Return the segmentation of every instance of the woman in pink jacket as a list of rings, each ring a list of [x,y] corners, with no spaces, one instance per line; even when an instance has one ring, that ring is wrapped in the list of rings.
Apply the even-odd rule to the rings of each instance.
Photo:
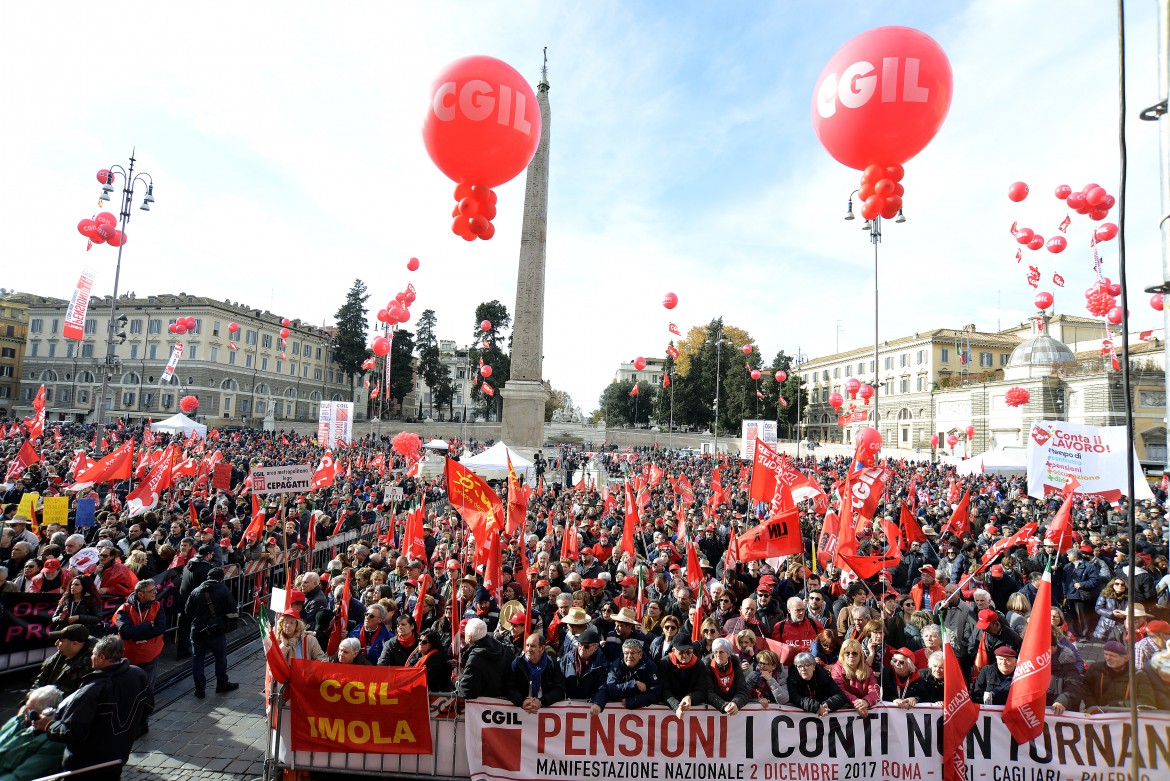
[[[830,674],[859,715],[867,717],[869,709],[877,703],[880,696],[880,683],[865,658],[861,643],[854,639],[848,639],[842,645],[838,661],[830,668]]]

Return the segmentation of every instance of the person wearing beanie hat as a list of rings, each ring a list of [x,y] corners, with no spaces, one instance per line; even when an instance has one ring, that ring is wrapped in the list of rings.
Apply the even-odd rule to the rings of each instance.
[[[999,646],[993,653],[993,661],[979,670],[973,683],[971,697],[977,704],[996,705],[1006,704],[1011,683],[1017,664],[1017,650],[1009,646]]]
[[[725,714],[734,715],[748,703],[749,693],[745,675],[732,653],[733,644],[725,638],[719,638],[713,641],[711,655],[703,660],[702,671],[699,682],[700,692],[704,702]]]
[[[1108,707],[1129,707],[1131,698],[1134,694],[1129,685],[1129,674],[1130,654],[1123,643],[1112,640],[1105,643],[1103,649],[1105,659],[1092,663],[1086,670],[1084,676],[1084,707],[1086,712],[1097,713]],[[1154,707],[1154,697],[1151,688],[1139,685],[1136,694],[1139,707],[1143,706]]]
[[[592,715],[598,715],[604,708],[608,699],[606,684],[609,668],[604,655],[600,650],[601,636],[595,627],[589,626],[576,637],[572,649],[560,657],[559,663],[567,699],[589,701]]]
[[[688,641],[675,644],[671,651],[663,658],[659,666],[663,687],[663,700],[670,707],[680,719],[691,707],[705,703],[703,691],[704,665],[697,655],[693,644]]]

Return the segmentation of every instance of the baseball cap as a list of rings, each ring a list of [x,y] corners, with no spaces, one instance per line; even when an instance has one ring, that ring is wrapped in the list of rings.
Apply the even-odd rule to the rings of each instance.
[[[630,586],[636,586],[638,582],[636,577],[632,575],[627,575],[621,582],[621,586],[625,587]]]
[[[936,571],[934,567],[930,565],[923,565],[918,571],[923,574],[928,574],[932,576],[936,576]]]
[[[1005,573],[1003,566],[997,564],[990,567],[990,573],[992,577],[999,578],[1003,577]]]
[[[62,630],[50,632],[48,636],[51,640],[64,639],[80,642],[87,642],[91,634],[85,626],[78,624],[73,624],[65,627]]]
[[[576,636],[576,641],[579,645],[594,644],[600,643],[601,638],[597,628],[590,626]]]
[[[306,602],[306,596],[303,591],[294,588],[289,590],[287,596],[287,604],[290,605],[297,602]]]
[[[977,627],[981,630],[986,630],[995,622],[999,620],[999,614],[994,610],[990,609],[986,609],[979,612],[978,616]]]
[[[1147,632],[1158,634],[1170,634],[1170,623],[1162,620],[1155,620],[1150,622],[1146,626]]]
[[[1082,553],[1093,553],[1093,548],[1089,545],[1081,545],[1078,550]]]
[[[43,571],[54,572],[61,568],[61,563],[59,559],[55,558],[48,558],[43,565]]]

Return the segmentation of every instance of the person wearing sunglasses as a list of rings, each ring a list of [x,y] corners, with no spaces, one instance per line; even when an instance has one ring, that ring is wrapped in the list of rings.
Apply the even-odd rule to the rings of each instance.
[[[835,682],[828,671],[816,664],[816,660],[810,653],[802,652],[797,655],[794,664],[795,672],[788,675],[789,700],[791,704],[822,718],[829,713],[850,707],[848,699]]]

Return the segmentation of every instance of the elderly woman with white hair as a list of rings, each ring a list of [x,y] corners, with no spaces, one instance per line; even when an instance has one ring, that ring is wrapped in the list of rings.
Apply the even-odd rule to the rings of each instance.
[[[42,716],[52,714],[63,699],[62,691],[54,686],[42,686],[31,691],[17,714],[0,728],[0,777],[6,781],[26,781],[44,776],[60,770],[64,751],[63,744],[52,741],[44,730],[38,730],[35,725]]]
[[[724,637],[713,640],[711,654],[703,659],[703,672],[698,683],[703,701],[725,714],[734,715],[749,702],[749,690],[744,672],[732,654],[733,648],[732,643]]]
[[[817,664],[815,659],[810,653],[802,652],[796,656],[794,666],[796,672],[788,674],[789,699],[791,704],[823,718],[830,712],[848,708],[850,704],[847,697],[841,690],[828,671]]]

